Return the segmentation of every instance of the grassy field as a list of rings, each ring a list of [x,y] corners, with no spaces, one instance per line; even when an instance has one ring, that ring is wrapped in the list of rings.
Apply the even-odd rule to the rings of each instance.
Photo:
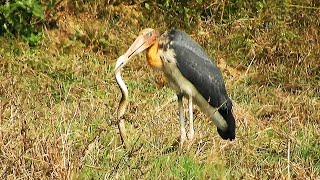
[[[19,39],[0,37],[0,179],[93,179],[289,179],[320,179],[320,5],[307,0],[303,4],[291,5],[301,1],[288,1],[281,14],[276,2],[269,4],[265,3],[264,8],[255,14],[243,15],[236,14],[232,17],[226,17],[228,6],[219,1],[210,5],[215,15],[193,21],[185,26],[179,24],[173,25],[175,18],[165,19],[170,11],[160,10],[148,11],[140,4],[129,5],[121,4],[101,4],[81,5],[85,11],[75,11],[67,0],[59,6],[71,7],[58,10],[54,18],[55,26],[43,26],[43,41],[39,46],[31,47]],[[130,104],[125,117],[129,138],[130,148],[124,149],[120,142],[116,121],[116,110],[121,94],[115,82],[113,70],[116,59],[126,51],[140,30],[146,27],[152,27],[163,31],[171,27],[175,27],[183,29],[205,48],[223,72],[228,92],[233,101],[237,127],[236,138],[233,142],[221,140],[213,124],[194,106],[196,138],[186,145],[182,151],[170,148],[179,136],[178,107],[173,91],[162,82],[160,72],[155,72],[147,65],[144,54],[133,59],[123,70],[123,77],[129,89]]]

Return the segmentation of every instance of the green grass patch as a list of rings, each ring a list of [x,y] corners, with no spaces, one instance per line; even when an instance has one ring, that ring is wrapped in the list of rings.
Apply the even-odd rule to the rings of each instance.
[[[200,163],[195,160],[191,157],[187,155],[181,155],[177,156],[173,155],[163,155],[152,160],[151,161],[152,168],[148,174],[148,178],[154,179],[160,177],[172,179],[204,179],[208,178],[215,179],[220,178],[225,176],[224,167],[218,164],[210,164]]]

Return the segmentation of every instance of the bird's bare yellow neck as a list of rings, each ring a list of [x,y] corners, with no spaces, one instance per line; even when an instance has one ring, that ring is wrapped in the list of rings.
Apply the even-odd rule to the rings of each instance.
[[[148,49],[147,54],[147,60],[149,64],[152,68],[159,69],[161,69],[163,64],[162,63],[162,62],[159,55],[158,54],[158,42],[155,43]]]

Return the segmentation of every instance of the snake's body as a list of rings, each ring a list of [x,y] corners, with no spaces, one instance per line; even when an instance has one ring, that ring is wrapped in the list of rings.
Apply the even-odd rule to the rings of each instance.
[[[121,99],[118,106],[117,113],[118,127],[120,131],[121,138],[123,142],[125,145],[126,147],[126,134],[124,121],[123,116],[125,112],[126,108],[128,104],[128,91],[127,87],[124,82],[121,76],[121,72],[120,70],[115,73],[116,77],[116,81],[121,91],[122,95]],[[120,56],[119,59],[121,58],[125,58],[124,56]]]

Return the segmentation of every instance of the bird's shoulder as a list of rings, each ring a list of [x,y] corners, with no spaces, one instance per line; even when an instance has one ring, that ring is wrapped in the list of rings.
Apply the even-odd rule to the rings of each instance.
[[[167,49],[184,50],[189,50],[193,52],[198,54],[200,56],[206,57],[206,53],[202,47],[193,39],[186,33],[180,30],[175,29],[171,29],[167,31],[160,37],[160,48],[162,48],[166,51]]]

